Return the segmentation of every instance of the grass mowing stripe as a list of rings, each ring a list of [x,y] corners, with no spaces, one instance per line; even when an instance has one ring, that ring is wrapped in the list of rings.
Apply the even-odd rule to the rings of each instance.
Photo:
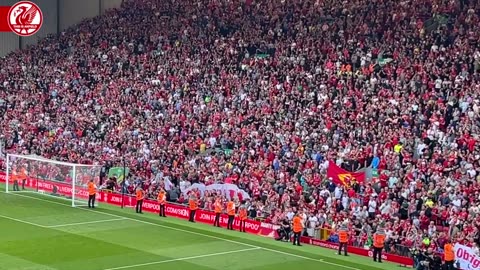
[[[133,268],[143,266],[153,265],[179,261],[183,261],[203,258],[224,255],[237,253],[250,251],[262,249],[263,248],[258,247],[256,248],[251,248],[238,250],[222,252],[209,254],[194,256],[179,258],[160,261],[145,263],[132,265],[103,269],[106,270],[118,270],[122,269]]]
[[[178,231],[191,234],[197,235],[209,238],[220,240],[237,244],[251,247],[252,248],[259,248],[268,251],[298,258],[311,261],[315,261],[321,263],[339,267],[344,269],[357,270],[361,270],[361,269],[344,265],[339,264],[325,261],[322,259],[317,259],[291,253],[254,245],[224,238],[206,234],[173,227],[133,218],[122,216],[119,215],[86,208],[76,208],[78,209],[95,213],[99,213],[119,218],[123,218],[141,223],[160,227]],[[71,206],[64,203],[54,201],[20,194],[10,193],[10,192],[6,194],[8,194],[23,197],[46,202],[53,204],[71,207]]]
[[[109,222],[115,221],[126,220],[126,218],[116,218],[114,219],[110,219],[94,221],[85,222],[71,223],[55,225],[45,226],[43,227],[50,228],[55,228],[71,226],[83,225],[100,223]]]

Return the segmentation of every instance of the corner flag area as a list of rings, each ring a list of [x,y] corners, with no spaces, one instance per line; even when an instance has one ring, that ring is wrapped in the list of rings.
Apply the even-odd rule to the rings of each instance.
[[[64,200],[27,192],[9,193],[0,192],[0,229],[3,235],[0,244],[0,269],[51,270],[118,270],[122,269],[143,270],[163,269],[198,270],[226,269],[231,270],[288,270],[292,269],[311,270],[390,270],[401,268],[390,263],[376,264],[369,258],[352,255],[348,257],[338,256],[335,251],[311,246],[296,247],[288,243],[278,242],[274,240],[213,227],[203,224],[194,224],[173,218],[160,218],[154,214],[136,215],[131,208],[122,209],[107,205],[101,205],[96,209],[70,207],[69,202]]]

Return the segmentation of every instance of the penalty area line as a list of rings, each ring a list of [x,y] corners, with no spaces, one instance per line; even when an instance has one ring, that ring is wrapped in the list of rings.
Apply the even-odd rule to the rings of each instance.
[[[173,262],[180,261],[184,261],[188,260],[205,258],[230,254],[245,252],[250,251],[262,249],[259,247],[257,248],[251,248],[238,250],[230,251],[215,253],[200,255],[187,257],[172,259],[165,260],[152,262],[139,264],[129,265],[111,268],[103,269],[106,270],[116,270],[146,266]]]
[[[113,217],[120,218],[126,218],[124,219],[146,224],[151,225],[168,229],[201,236],[209,238],[237,244],[253,248],[259,248],[263,250],[268,251],[275,253],[298,258],[310,261],[314,261],[322,264],[326,264],[339,267],[343,269],[357,270],[361,270],[361,269],[353,267],[335,263],[326,261],[323,259],[317,259],[292,253],[282,251],[278,250],[250,244],[237,241],[215,236],[197,232],[182,229],[165,225],[142,220],[109,213],[105,212],[98,211],[87,208],[75,208],[82,210],[97,213],[99,213]],[[8,193],[6,194],[22,197],[29,198],[35,200],[43,201],[48,203],[60,205],[67,207],[71,207],[64,203],[54,201],[30,196],[22,194]]]
[[[83,225],[100,223],[117,221],[124,220],[126,220],[126,218],[117,218],[113,219],[110,219],[93,221],[85,222],[71,223],[55,225],[46,226],[44,227],[51,228],[57,228],[61,227],[74,226]]]
[[[31,222],[25,221],[26,220],[17,219],[15,218],[2,215],[0,215],[0,218],[8,219],[14,221],[30,225],[43,228],[47,228],[46,226],[39,224]]]

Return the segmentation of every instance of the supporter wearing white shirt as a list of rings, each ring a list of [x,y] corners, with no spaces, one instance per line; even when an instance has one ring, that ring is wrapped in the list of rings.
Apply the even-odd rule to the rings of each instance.
[[[352,215],[358,218],[359,219],[361,218],[362,212],[361,213],[362,207],[360,205],[356,205],[352,210]]]
[[[320,191],[320,196],[323,197],[330,197],[330,193],[328,189],[324,189]]]
[[[315,229],[318,225],[318,219],[315,215],[311,214],[309,215],[307,222],[307,233],[310,237],[314,237]]]
[[[439,78],[435,80],[435,88],[437,89],[441,89],[442,85],[442,83],[443,81]]]
[[[295,214],[294,213],[291,209],[287,212],[286,217],[289,218],[287,219],[291,221],[293,218]]]
[[[392,201],[388,200],[386,201],[380,206],[380,210],[382,215],[387,214],[390,212],[391,208],[391,202]]]
[[[418,155],[421,155],[423,150],[428,147],[427,146],[425,143],[421,143],[417,145],[417,151]]]
[[[337,185],[334,192],[335,199],[340,199],[342,196],[343,192],[343,188],[341,186]]]
[[[304,223],[304,229],[307,221],[307,215],[305,209],[300,215],[300,216],[302,220],[303,225]]]
[[[375,216],[376,209],[377,207],[377,203],[374,197],[374,196],[377,197],[374,194],[370,199],[368,203],[368,212],[371,217]]]
[[[349,201],[350,201],[347,195],[346,195],[342,197],[342,204],[345,210],[346,208],[346,210],[349,209]]]
[[[319,169],[323,171],[327,170],[328,168],[329,162],[330,161],[326,160],[324,162],[319,165]]]
[[[398,178],[394,175],[392,175],[391,177],[390,175],[388,182],[389,188],[394,188],[395,186],[398,182]]]
[[[209,143],[211,148],[214,148],[217,140],[215,137],[210,137],[209,139]]]
[[[467,171],[468,175],[469,173],[470,178],[474,178],[475,177],[477,173],[475,169],[473,167],[468,170]]]
[[[461,201],[460,196],[456,196],[452,201],[452,204],[458,209],[462,208],[461,207]]]
[[[333,200],[332,196],[329,196],[326,201],[327,206],[330,208],[331,207],[334,200]]]
[[[183,180],[185,179],[182,179],[179,184],[180,188],[180,189],[182,192],[187,188],[188,188],[189,185],[187,183],[187,181]]]

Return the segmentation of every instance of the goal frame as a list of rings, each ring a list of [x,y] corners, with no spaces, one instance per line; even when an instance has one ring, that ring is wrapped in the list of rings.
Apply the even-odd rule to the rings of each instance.
[[[10,164],[10,158],[18,158],[25,159],[33,161],[40,161],[47,162],[53,164],[72,167],[72,186],[71,203],[71,207],[76,207],[75,203],[76,189],[75,181],[77,174],[77,167],[98,167],[102,165],[83,164],[73,163],[58,161],[46,158],[39,156],[27,155],[13,154],[7,153],[6,158],[6,185],[5,192],[9,194],[10,169],[11,171]]]

